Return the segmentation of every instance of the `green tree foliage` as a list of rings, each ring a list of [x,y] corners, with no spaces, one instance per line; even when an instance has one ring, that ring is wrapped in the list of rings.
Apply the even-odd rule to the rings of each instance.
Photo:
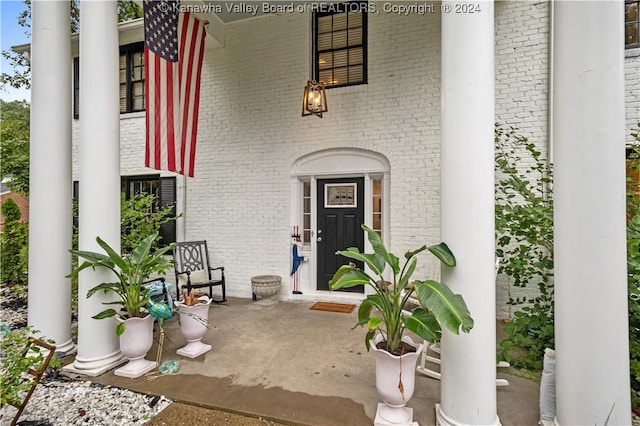
[[[143,241],[148,236],[159,232],[161,225],[168,222],[176,219],[173,214],[173,206],[167,206],[163,208],[159,208],[155,196],[151,194],[138,194],[128,199],[124,199],[124,193],[121,203],[121,249],[122,253],[129,253]],[[152,246],[155,251],[161,238],[159,235]]]
[[[629,175],[640,172],[640,123],[638,123],[638,130],[630,134],[638,141],[629,145],[630,153],[627,165],[627,252],[628,286],[629,326],[630,370],[632,401],[634,407],[640,406],[640,196],[637,185]]]
[[[2,72],[0,75],[0,90],[6,91],[6,86],[10,86],[14,88],[30,88],[30,63],[23,55],[11,50],[6,50],[1,52],[2,56],[9,61],[11,72]],[[118,18],[119,23],[143,17],[142,9],[134,2],[130,0],[118,0],[117,4]],[[31,15],[31,0],[25,0],[25,9],[16,17],[18,24],[24,28],[27,42],[31,38],[30,29],[31,23],[30,19]],[[79,0],[70,0],[70,34],[77,33],[80,31],[80,9]]]
[[[514,287],[523,288],[537,287],[537,297],[510,298],[508,303],[519,308],[515,313],[512,321],[505,326],[506,338],[500,344],[497,356],[520,368],[535,370],[541,369],[545,347],[554,348],[553,300],[553,203],[551,190],[552,176],[552,167],[529,140],[518,133],[518,129],[496,125],[495,133],[496,159],[496,172],[499,178],[496,184],[496,231],[497,245],[496,254],[500,261],[499,272],[509,276]]]
[[[12,191],[27,196],[29,191],[29,153],[30,123],[30,105],[24,101],[17,101],[7,102],[0,100],[0,138],[1,142],[0,147],[0,176],[3,180],[7,179],[6,184]]]
[[[2,283],[14,287],[15,291],[22,292],[26,292],[28,256],[28,229],[26,223],[20,222],[21,214],[18,206],[12,199],[8,199],[1,205],[1,211],[4,218],[4,228],[2,234],[0,234],[0,256],[2,260],[2,267],[0,270],[0,279]]]
[[[26,374],[31,370],[39,370],[45,361],[45,355],[39,346],[30,344],[30,337],[40,332],[29,327],[17,330],[13,330],[3,334],[2,339],[0,339],[0,351],[3,355],[0,359],[0,378],[2,386],[2,392],[0,392],[0,405],[11,404],[21,404],[26,392],[31,388],[34,382],[32,377]],[[49,366],[53,368],[58,368],[62,365],[58,359],[52,358]],[[46,343],[54,344],[53,340],[48,340],[43,337],[39,338]],[[30,350],[25,353],[25,349],[29,344]]]

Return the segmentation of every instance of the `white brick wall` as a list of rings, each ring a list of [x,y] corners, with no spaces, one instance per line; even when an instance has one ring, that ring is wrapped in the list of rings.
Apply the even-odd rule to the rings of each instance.
[[[225,265],[229,295],[251,297],[250,277],[259,274],[278,274],[288,285],[290,216],[290,170],[293,162],[303,155],[327,148],[350,147],[368,149],[385,155],[391,164],[390,225],[391,249],[399,253],[439,239],[440,13],[402,16],[381,11],[369,16],[369,48],[368,85],[327,90],[329,111],[324,118],[300,117],[302,91],[309,76],[310,15],[301,13],[275,15],[227,24],[225,28],[225,47],[206,51],[202,77],[199,133],[195,178],[186,180],[185,239],[207,239],[214,263]],[[544,2],[505,2],[496,2],[496,120],[517,126],[546,153],[548,102],[548,4]],[[121,140],[121,170],[123,175],[155,173],[144,167],[144,113],[122,115]],[[504,305],[509,290],[505,282],[499,281],[497,296],[499,318],[510,314]],[[638,114],[638,89],[627,100]],[[637,85],[639,78],[628,68],[627,83]],[[74,140],[77,141],[77,120],[74,124]],[[426,265],[415,277],[428,272]]]
[[[548,138],[549,90],[549,3],[545,1],[525,2],[500,1],[495,3],[496,52],[496,121],[506,126],[513,126],[520,129],[519,134],[525,136],[538,146],[543,155],[547,155]],[[537,286],[525,289],[515,288],[510,285],[508,277],[500,274],[497,281],[496,298],[497,318],[509,318],[513,312],[513,307],[507,305],[509,297],[536,296]]]

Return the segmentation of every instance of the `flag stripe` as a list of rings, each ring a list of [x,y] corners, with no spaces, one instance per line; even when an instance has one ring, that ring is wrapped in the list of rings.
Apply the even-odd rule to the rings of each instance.
[[[167,17],[169,8],[157,8],[159,2],[145,0],[145,76],[146,140],[145,165],[154,169],[171,171],[194,177],[194,170],[197,132],[201,70],[204,54],[204,46],[206,34],[204,24],[189,13],[180,13],[176,21],[175,14]],[[174,32],[166,32],[167,28],[171,28]],[[167,26],[159,23],[168,22]]]
[[[192,114],[193,116],[193,142],[191,145],[191,149],[188,156],[189,171],[188,176],[194,176],[196,146],[195,142],[197,138],[197,126],[199,115],[200,87],[202,66],[193,67],[197,70],[196,71],[194,96],[194,100],[193,104],[194,106]],[[197,63],[202,64],[204,55],[205,40],[206,34],[203,30],[199,36],[200,46],[198,52]]]

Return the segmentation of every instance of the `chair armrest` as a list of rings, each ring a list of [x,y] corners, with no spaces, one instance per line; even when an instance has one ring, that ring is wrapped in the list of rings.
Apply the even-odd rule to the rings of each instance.
[[[219,270],[224,271],[224,267],[209,267],[210,272],[211,271],[215,270]]]

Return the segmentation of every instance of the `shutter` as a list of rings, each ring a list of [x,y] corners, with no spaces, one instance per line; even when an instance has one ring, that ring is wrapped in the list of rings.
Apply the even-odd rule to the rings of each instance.
[[[79,57],[74,57],[73,60],[73,118],[79,118],[79,89],[80,91],[79,82]]]
[[[176,214],[176,177],[160,177],[159,202],[159,207],[162,208],[169,206],[173,206],[171,217],[175,218]],[[162,245],[167,245],[176,241],[176,220],[172,220],[161,225],[160,232]]]

